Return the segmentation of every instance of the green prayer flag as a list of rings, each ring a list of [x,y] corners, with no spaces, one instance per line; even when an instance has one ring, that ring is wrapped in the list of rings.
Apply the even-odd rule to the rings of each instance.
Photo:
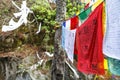
[[[82,12],[78,15],[80,20],[83,22],[89,15],[90,14],[92,10],[91,11],[91,7],[89,7],[89,8]]]
[[[109,71],[113,74],[119,76],[120,76],[120,60],[115,59],[108,57],[107,60],[108,58],[108,63]]]

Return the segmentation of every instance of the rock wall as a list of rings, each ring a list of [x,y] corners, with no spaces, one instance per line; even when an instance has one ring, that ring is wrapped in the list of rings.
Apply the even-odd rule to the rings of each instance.
[[[15,74],[17,70],[17,62],[15,61],[10,61],[13,59],[7,58],[0,58],[0,80],[9,80],[9,78],[13,78],[11,79],[15,78],[16,74]]]

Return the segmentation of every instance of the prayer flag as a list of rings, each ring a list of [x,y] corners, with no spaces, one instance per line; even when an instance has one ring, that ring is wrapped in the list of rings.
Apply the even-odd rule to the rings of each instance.
[[[106,11],[107,15],[106,13],[107,18],[107,22],[105,23],[107,23],[106,27],[106,31],[105,36],[103,42],[103,53],[107,56],[112,58],[119,59],[120,61],[120,0],[106,0]]]
[[[82,21],[80,22],[84,22],[85,20],[91,12],[91,7],[88,8],[84,11],[82,12],[78,15],[80,20]]]
[[[21,5],[21,8],[20,8],[12,1],[15,6],[19,9],[20,9],[20,12],[16,13],[14,13],[14,16],[17,17],[15,18],[20,17],[19,21],[17,22],[15,22],[12,18],[10,21],[8,26],[4,25],[3,24],[2,31],[5,32],[14,30],[18,28],[24,23],[26,26],[27,22],[27,18],[29,13],[33,13],[26,5],[26,1],[23,1]]]
[[[107,71],[108,67],[108,60],[106,59],[104,59],[104,69],[106,69]]]
[[[108,57],[108,64],[109,70],[111,73],[115,75],[120,76],[120,60],[119,60],[112,58]]]
[[[106,30],[106,13],[105,6],[105,2],[103,2],[103,9],[102,14],[102,18],[103,30],[103,36],[105,34]]]
[[[95,74],[104,74],[104,66],[103,61],[104,63],[104,58],[102,52],[102,42],[103,38],[102,25],[102,15],[103,3],[101,3],[91,14],[88,18],[81,26],[77,28],[76,33],[76,44],[78,52],[78,70],[85,73],[92,74],[90,73]]]
[[[62,28],[62,46],[66,51],[68,57],[71,61],[72,63],[73,61],[74,51],[74,47],[75,39],[76,29],[78,26],[80,22],[79,23],[79,19],[78,16],[76,16],[72,18],[64,22],[63,21]]]
[[[94,4],[92,6],[92,11],[94,11],[96,7],[100,5],[103,1],[104,0],[96,0]]]
[[[79,21],[79,27],[83,22],[84,24],[84,22],[89,16],[91,12],[91,7],[88,8],[84,11],[79,14],[78,16],[80,20]],[[76,41],[75,41],[74,54],[77,54],[78,52],[76,46]]]
[[[71,20],[71,24],[70,28],[71,30],[77,28],[79,24],[79,20],[78,16],[76,16],[70,19]]]
[[[74,45],[75,39],[76,29],[72,30],[67,30],[66,28],[65,32],[66,30],[65,35],[65,49],[68,57],[71,61],[72,62],[73,62],[74,52]]]

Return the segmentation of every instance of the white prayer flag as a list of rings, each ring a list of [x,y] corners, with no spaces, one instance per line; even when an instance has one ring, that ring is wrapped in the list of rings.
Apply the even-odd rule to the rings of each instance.
[[[76,29],[72,30],[70,30],[66,29],[65,32],[66,30],[65,35],[65,49],[68,57],[71,61],[72,63],[74,59],[74,49],[75,37]]]
[[[21,18],[17,21],[19,22],[14,22],[13,19],[11,19],[8,26],[4,25],[3,24],[2,31],[4,32],[11,31],[16,29],[22,25],[24,23],[26,26],[27,22],[27,18],[29,13],[33,13],[32,12],[26,5],[26,1],[23,1],[21,5],[21,8],[19,8],[12,0],[12,3],[21,11],[17,13],[14,13],[14,15],[17,19],[19,17]]]
[[[73,62],[74,56],[74,49],[75,37],[76,29],[72,30],[70,30],[70,20],[68,20],[64,22],[62,26],[62,46],[65,50],[67,54],[67,55],[71,62]]]
[[[107,24],[105,37],[103,43],[103,50],[104,54],[112,58],[119,59],[120,61],[120,0],[106,0],[106,5],[107,19]]]

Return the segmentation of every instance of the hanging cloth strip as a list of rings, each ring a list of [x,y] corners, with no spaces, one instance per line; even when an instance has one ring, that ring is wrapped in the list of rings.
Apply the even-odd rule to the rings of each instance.
[[[120,1],[118,0],[106,0],[106,9],[107,15],[106,13],[107,18],[107,22],[105,23],[107,23],[106,27],[106,31],[103,43],[103,51],[106,56],[116,59],[120,60],[120,14],[119,16],[120,10]]]
[[[72,30],[69,30],[65,29],[65,34],[66,32],[65,37],[65,49],[68,57],[71,61],[73,64],[74,51],[74,45],[75,39],[76,29]]]
[[[82,21],[80,22],[84,22],[85,20],[89,15],[92,11],[94,11],[97,6],[101,4],[104,0],[96,0],[92,2],[92,5],[91,2],[86,5],[87,8],[82,12],[78,15],[80,20]],[[90,4],[91,4],[91,5],[90,6]]]
[[[108,70],[108,61],[105,57],[104,59],[104,69],[107,70]]]
[[[90,4],[90,0],[88,1],[89,0],[85,0],[85,3],[87,3],[86,7],[85,5],[85,10],[83,12],[79,13],[80,11],[75,14],[78,15],[82,25],[83,22],[84,24],[84,22],[88,17],[92,11],[94,11],[95,8],[103,2],[103,6],[102,19],[103,23],[102,21],[103,25],[103,29],[102,27],[103,31],[103,36],[106,30],[106,16],[105,11],[106,13],[105,8],[105,1],[104,0],[100,0],[94,1],[93,5],[91,7]],[[107,62],[107,61],[105,58],[104,61],[105,65],[104,63],[105,69],[108,69]],[[74,53],[75,54],[77,54],[78,53],[76,48],[75,46]],[[76,43],[75,41],[75,45],[76,47]],[[89,2],[86,2],[87,1]],[[80,26],[80,25],[79,24],[79,26]]]
[[[68,21],[63,22],[62,27],[62,43],[61,43],[63,48],[65,49],[65,34],[66,36],[65,29],[71,30],[70,29],[70,20],[66,20]]]
[[[108,57],[107,60],[108,58],[108,62],[109,70],[110,72],[115,75],[120,76],[120,60],[115,59]]]
[[[91,12],[91,7],[88,8],[84,11],[78,15],[79,19],[79,24],[80,22],[79,26],[83,23],[85,23],[83,22],[87,19]],[[74,54],[78,54],[78,52],[76,46],[76,41],[75,41]]]
[[[68,30],[72,30],[76,28],[81,25],[81,23],[83,23],[90,14],[91,12],[91,7],[88,8],[77,16],[76,16],[64,22],[63,22],[63,24],[62,24],[64,27],[62,27],[62,46],[63,46],[63,48],[65,49],[65,40],[66,42],[69,42],[69,41],[67,41],[68,39],[66,40],[65,35],[66,35],[66,32],[69,32],[69,31],[66,31],[68,29]],[[77,49],[74,49],[74,53],[77,54]],[[64,29],[63,28],[66,27],[66,30]],[[78,19],[79,16],[79,19]],[[79,19],[81,19],[79,20]],[[73,32],[75,32],[73,31]],[[73,40],[74,41],[74,39]],[[99,3],[100,4],[100,3]],[[71,32],[72,32],[72,31]],[[68,57],[69,57],[69,56]]]
[[[106,11],[105,11],[105,2],[103,2],[102,20],[103,22],[102,22],[103,23],[103,35],[105,34],[105,31],[106,31]],[[83,13],[80,14],[85,15],[86,19],[90,15],[91,12],[90,11],[89,9],[91,9],[91,7],[89,7],[89,3],[87,5],[85,11]],[[99,0],[96,3],[94,3],[94,5],[92,6],[92,10],[91,11],[94,10],[103,0]],[[107,70],[108,69],[108,60],[107,59],[104,59],[104,69],[106,69]],[[78,53],[76,47],[75,47],[74,54],[77,54]],[[84,19],[82,21],[85,21]],[[76,46],[76,43],[75,43],[75,46]],[[88,13],[88,15],[86,15]],[[79,14],[79,15],[81,15]],[[88,9],[88,10],[87,10]],[[78,15],[78,14],[77,14]],[[80,17],[80,16],[79,16]]]
[[[92,6],[92,11],[94,11],[97,6],[105,0],[95,0]]]
[[[19,22],[15,22],[12,17],[11,21],[10,19],[9,25],[3,25],[2,30],[3,32],[12,31],[18,28],[23,24],[25,24],[26,26],[27,22],[27,18],[29,13],[34,13],[25,5],[27,5],[26,1],[23,1],[21,5],[21,8],[19,8],[12,0],[12,3],[21,11],[17,13],[14,13],[14,15],[17,19],[19,17],[21,18],[17,21]]]
[[[71,30],[76,29],[80,24],[81,26],[81,23],[78,17],[79,16],[76,16],[72,18],[63,22],[62,25],[62,47],[65,48],[65,34],[66,36],[65,28],[67,30]]]
[[[79,20],[78,16],[76,16],[70,19],[71,21],[70,25],[71,23],[70,27],[71,31],[72,30],[78,27],[79,25]]]
[[[85,5],[84,9],[85,11],[88,7],[89,9],[89,3]]]
[[[77,28],[76,35],[76,41],[78,53],[78,70],[85,73],[92,74],[90,73],[95,74],[104,74],[104,63],[103,65],[104,58],[102,52],[102,40],[103,36],[102,27],[102,15],[103,3],[101,3],[91,14],[89,17],[81,26]]]
[[[77,29],[78,25],[80,25],[80,24],[78,16],[76,16],[72,18],[64,22],[63,21],[62,28],[62,46],[66,51],[68,57],[71,61],[72,62],[73,62],[74,52],[74,45],[75,41],[76,27]]]
[[[102,17],[103,29],[103,36],[105,34],[106,30],[106,15],[105,4],[105,0],[103,3],[103,8]]]
[[[91,7],[90,7],[78,15],[80,20],[82,21],[80,22],[84,22],[87,17],[88,17],[91,12]]]
[[[88,17],[92,11],[94,11],[95,8],[103,2],[103,0],[99,0],[97,1],[93,4],[93,5],[86,9],[82,12],[79,14],[77,13],[78,16],[80,20],[78,20],[82,23],[80,24],[84,23],[85,19],[86,21]],[[103,20],[102,19],[103,23],[103,35],[105,31],[105,12],[103,8],[103,11],[102,16],[103,14],[102,18]],[[77,54],[78,53],[76,48],[75,46],[74,53]],[[76,43],[75,41],[75,45],[76,47]],[[79,24],[79,26],[80,26],[80,25]]]

